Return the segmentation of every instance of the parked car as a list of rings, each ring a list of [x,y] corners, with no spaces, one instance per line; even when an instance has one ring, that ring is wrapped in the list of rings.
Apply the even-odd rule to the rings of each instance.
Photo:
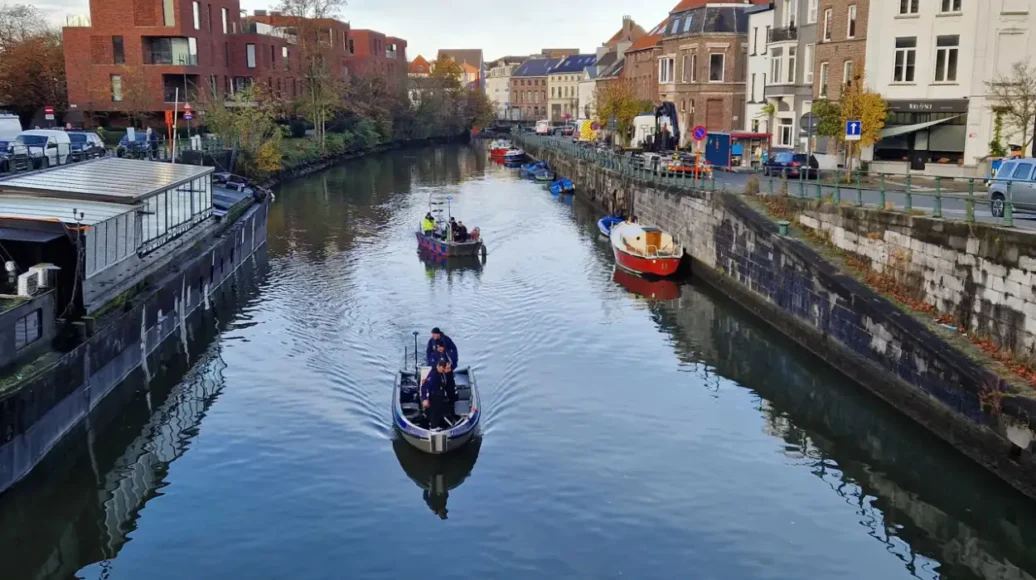
[[[769,158],[763,166],[763,173],[767,176],[784,176],[794,179],[802,177],[808,179],[819,179],[820,175],[819,163],[815,156],[802,153],[780,152]]]
[[[105,156],[107,151],[102,140],[96,133],[84,132],[68,132],[71,143],[71,148],[73,152],[82,158],[93,158]]]
[[[24,146],[37,168],[57,166],[68,162],[71,151],[71,142],[67,133],[62,130],[49,130],[37,129],[24,131],[18,135],[14,146]]]
[[[541,120],[536,122],[535,129],[536,134],[541,135],[546,135],[551,134],[551,127],[549,121],[545,120]]]
[[[562,126],[560,130],[562,136],[569,137],[575,133],[575,126],[571,124],[567,124]]]
[[[994,217],[1003,217],[1005,210],[1005,200],[1010,199],[1012,203],[1012,211],[1018,211],[1028,213],[1036,212],[1036,180],[1034,180],[1034,169],[1036,169],[1036,158],[1018,158],[1004,161],[988,186],[988,195],[990,202],[990,211]]]
[[[116,150],[117,157],[141,158],[148,157],[149,151],[149,146],[147,134],[138,130],[134,135],[132,141],[129,135],[125,135],[121,138]]]

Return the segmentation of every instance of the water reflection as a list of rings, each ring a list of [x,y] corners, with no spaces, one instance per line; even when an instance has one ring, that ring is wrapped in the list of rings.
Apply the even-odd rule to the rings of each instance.
[[[176,340],[168,341],[149,359],[153,369],[161,359],[161,371],[150,382],[142,370],[134,373],[99,404],[97,408],[65,438],[32,473],[0,497],[0,578],[70,578],[85,566],[97,563],[103,572],[128,541],[147,502],[160,495],[170,466],[187,451],[209,409],[214,405],[224,389],[222,347],[214,338],[231,324],[247,326],[249,321],[234,316],[259,293],[257,280],[266,270],[266,250],[261,250],[236,272],[234,284],[224,285],[213,298],[214,308],[191,320],[187,348]]]
[[[429,509],[441,519],[448,519],[447,503],[450,491],[460,486],[471,473],[476,463],[481,445],[481,437],[475,436],[468,445],[446,455],[435,456],[421,452],[399,438],[393,439],[393,449],[400,464],[407,476],[422,489],[422,496]]]
[[[470,256],[448,257],[418,250],[417,254],[419,258],[424,265],[429,278],[433,278],[436,272],[444,271],[451,277],[455,273],[462,275],[465,273],[474,273],[477,278],[480,275],[485,264],[485,260],[476,256]]]
[[[680,286],[677,282],[669,279],[650,279],[635,275],[617,266],[613,266],[613,280],[618,284],[637,296],[653,300],[665,301],[678,299],[681,295]]]
[[[1002,580],[1032,580],[1036,564],[1036,509],[1031,502],[936,438],[830,368],[816,365],[811,355],[799,349],[777,349],[770,346],[788,340],[773,329],[746,322],[747,313],[710,289],[687,285],[678,301],[651,305],[657,323],[675,339],[675,351],[689,371],[713,374],[753,388],[767,433],[784,442],[783,455],[827,484],[828,489],[856,511],[858,524],[866,529],[867,534],[901,560],[911,575],[927,578]]]

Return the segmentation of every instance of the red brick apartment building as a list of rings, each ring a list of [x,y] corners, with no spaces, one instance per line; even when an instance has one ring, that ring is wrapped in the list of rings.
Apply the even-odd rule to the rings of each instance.
[[[162,125],[162,111],[173,110],[175,100],[194,102],[212,95],[225,95],[252,83],[259,83],[286,100],[301,96],[302,86],[294,18],[261,11],[242,21],[239,0],[90,0],[91,27],[67,27],[63,30],[69,103],[87,113],[150,113],[149,125]],[[398,70],[405,77],[405,41],[384,37],[385,56],[356,57],[349,49],[354,43],[347,23],[331,19],[307,21],[307,30],[330,50],[334,64],[330,70],[340,78],[348,78],[351,67]],[[390,53],[397,62],[367,67],[367,61],[388,61]]]
[[[406,56],[406,42],[401,39],[387,36],[377,31],[361,29],[357,29],[350,32],[348,48],[349,54],[350,69],[355,75],[363,76],[371,74],[384,75],[386,79],[401,83],[407,78],[408,64]]]

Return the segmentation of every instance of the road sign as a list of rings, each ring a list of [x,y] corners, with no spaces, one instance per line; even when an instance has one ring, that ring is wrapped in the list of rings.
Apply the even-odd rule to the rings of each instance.
[[[705,139],[707,135],[707,129],[703,126],[699,125],[694,127],[692,133],[692,137],[697,141],[701,141]]]
[[[600,130],[600,126],[598,122],[593,122],[591,125],[591,129],[596,132],[596,131]]]
[[[186,111],[190,111],[191,109],[191,105],[188,103],[190,102],[185,102],[183,106],[183,109]]]
[[[807,133],[811,133],[815,132],[820,121],[820,117],[811,112],[808,112],[800,118],[800,122],[799,124],[802,131],[806,131]]]
[[[193,115],[191,111],[189,109],[184,111],[183,115],[183,119],[188,121],[193,119]]]
[[[54,108],[51,106],[44,106],[45,119],[52,121],[55,119]]]
[[[851,120],[846,122],[845,133],[845,141],[858,141],[861,139],[862,129],[862,122],[857,120]]]

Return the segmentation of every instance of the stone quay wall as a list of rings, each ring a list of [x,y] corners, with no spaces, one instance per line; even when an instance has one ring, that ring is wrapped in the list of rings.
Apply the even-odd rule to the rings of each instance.
[[[623,210],[645,223],[657,225],[676,236],[688,255],[693,275],[720,289],[756,315],[822,358],[864,388],[876,394],[1027,495],[1036,498],[1036,463],[1032,455],[1036,409],[1036,393],[1017,390],[985,367],[969,359],[922,324],[858,280],[842,272],[805,243],[779,234],[777,224],[748,205],[742,196],[719,191],[687,190],[640,181],[528,142],[524,149],[538,159],[547,161],[558,175],[569,177],[577,186],[577,195],[609,212]]]

